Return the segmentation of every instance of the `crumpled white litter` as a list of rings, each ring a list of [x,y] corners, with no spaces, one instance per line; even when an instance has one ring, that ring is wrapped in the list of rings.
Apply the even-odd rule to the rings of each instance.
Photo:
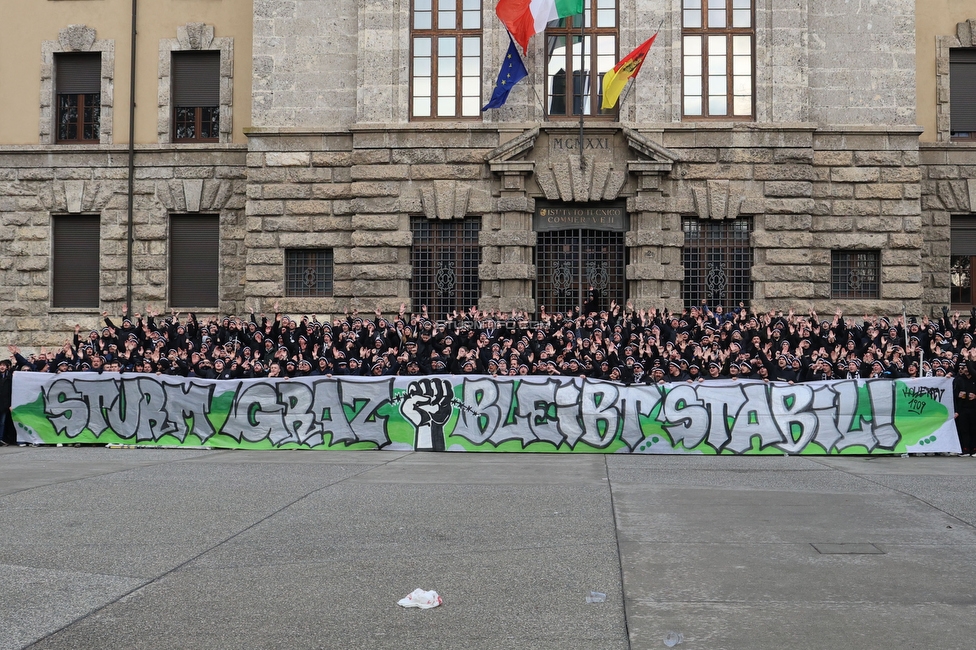
[[[442,599],[435,590],[427,591],[418,588],[396,603],[404,608],[415,607],[423,609],[429,609],[442,604]]]

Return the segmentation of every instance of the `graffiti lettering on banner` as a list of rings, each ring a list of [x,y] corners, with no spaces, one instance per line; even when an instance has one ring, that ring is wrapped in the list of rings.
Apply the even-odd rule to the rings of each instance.
[[[15,373],[12,411],[20,441],[44,444],[81,443],[194,446],[260,449],[377,449],[459,451],[525,451],[593,453],[790,454],[856,454],[960,451],[953,418],[951,378],[852,380],[793,384],[724,380],[697,383],[634,385],[567,377],[526,377],[444,376],[375,378],[317,377],[223,381],[148,375]]]

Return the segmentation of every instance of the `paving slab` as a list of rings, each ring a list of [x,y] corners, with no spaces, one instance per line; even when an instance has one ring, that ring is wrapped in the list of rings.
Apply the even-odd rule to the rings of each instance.
[[[275,452],[41,447],[0,449],[0,649],[204,648],[661,648],[669,631],[684,635],[680,649],[971,648],[976,637],[976,507],[976,460],[942,457],[882,458],[736,457],[378,452]],[[433,610],[402,609],[395,602],[417,587],[438,590],[445,602]],[[606,593],[606,603],[585,603],[589,590]]]
[[[659,648],[669,630],[683,634],[682,648],[734,649],[775,648],[971,648],[976,634],[976,569],[969,560],[976,552],[976,529],[967,521],[912,492],[942,492],[941,501],[960,504],[971,491],[971,466],[952,458],[845,460],[770,459],[750,470],[747,458],[728,465],[721,459],[683,459],[649,460],[639,469],[631,461],[608,460],[616,516],[631,648]]]
[[[517,647],[563,648],[627,648],[616,556],[614,549],[563,548],[547,560],[536,549],[457,553],[353,559],[345,555],[340,561],[289,563],[219,569],[192,567],[176,572],[36,645],[40,648],[116,647],[137,648],[267,648],[271,647],[326,648],[494,648]],[[425,610],[399,608],[395,603],[417,587],[436,590],[445,600],[439,608]],[[583,594],[594,585],[605,587],[613,603],[586,605]]]
[[[64,617],[61,629],[36,624],[33,648],[219,648],[223,647],[346,648],[399,648],[420,645],[432,648],[626,648],[628,643],[610,490],[603,457],[531,459],[522,455],[249,452],[207,452],[173,462],[153,456],[150,463],[136,462],[143,450],[114,450],[123,465],[103,467],[103,475],[77,470],[73,481],[30,478],[28,489],[10,490],[0,514],[0,526],[10,524],[10,553],[24,572],[83,567],[92,575],[128,576],[139,580],[126,594],[91,593],[96,602],[84,616]],[[63,449],[32,448],[27,451],[39,472],[45,464],[80,463],[105,451],[79,449],[75,459]],[[395,603],[417,587],[439,590],[446,602],[434,611],[404,610]],[[607,594],[607,603],[588,604],[584,596],[592,589]],[[58,539],[61,551],[44,553],[44,539]],[[14,455],[0,456],[0,485],[5,462],[16,462]],[[23,647],[21,634],[0,647]]]
[[[0,633],[0,648],[26,648],[31,642],[69,626],[76,621],[94,613],[107,603],[115,600],[144,584],[144,580],[122,576],[104,575],[72,571],[61,571],[6,564],[0,564]]]

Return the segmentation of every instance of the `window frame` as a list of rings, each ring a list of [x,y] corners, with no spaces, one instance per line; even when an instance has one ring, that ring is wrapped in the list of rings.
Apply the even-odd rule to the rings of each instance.
[[[169,218],[169,235],[167,239],[167,262],[168,266],[167,281],[167,298],[170,307],[181,310],[198,309],[218,309],[220,300],[220,219],[218,214],[198,214],[170,213]],[[210,279],[204,277],[202,264],[195,265],[187,273],[185,269],[177,270],[176,248],[177,240],[174,232],[179,228],[189,224],[198,223],[202,229],[205,219],[207,227],[216,231],[206,233],[196,232],[185,239],[193,241],[195,245],[202,246],[207,243],[203,235],[207,234],[214,245],[211,257],[213,265],[205,271],[214,273]],[[196,291],[204,291],[199,287],[205,280],[212,286],[206,288],[213,291],[213,304],[179,304],[182,300],[182,294],[193,293],[182,286],[176,287],[181,281],[194,285]],[[186,255],[188,251],[180,250],[179,255]]]
[[[173,143],[215,143],[220,141],[220,100],[219,96],[220,78],[220,52],[216,50],[175,51],[171,53],[172,58],[171,93],[171,118],[172,132],[171,137]],[[218,92],[217,103],[204,106],[181,106],[177,104],[177,85],[180,81],[177,75],[177,67],[176,62],[179,58],[188,59],[194,56],[198,57],[205,56],[216,60],[216,68],[211,72],[216,74],[215,84]],[[210,119],[211,135],[216,129],[216,135],[203,136],[204,116],[207,111],[211,112]],[[180,127],[192,122],[194,134],[190,137],[179,137]],[[192,120],[180,119],[181,111],[192,111]],[[211,113],[216,112],[216,117]]]
[[[54,53],[54,120],[53,136],[56,144],[99,144],[101,135],[101,113],[102,109],[101,88],[102,52],[64,52]],[[95,68],[97,91],[73,92],[62,92],[62,86],[59,82],[62,68],[68,58],[90,58]],[[74,127],[78,136],[74,138],[62,137],[61,130],[63,125],[63,111],[67,108],[63,105],[62,98],[73,102],[75,119],[70,122]],[[91,125],[95,132],[91,138],[83,138],[86,125]],[[91,109],[95,110],[94,119],[88,122],[86,112]]]
[[[100,144],[100,114],[97,119],[89,122],[86,118],[87,110],[92,108],[87,99],[92,98],[99,113],[101,108],[100,93],[57,93],[57,98],[55,140],[56,144]],[[90,138],[79,137],[73,138],[62,137],[61,128],[64,124],[62,116],[62,112],[65,108],[62,103],[62,98],[74,100],[73,108],[76,118],[71,122],[77,133],[84,134],[86,127],[90,125],[95,131],[94,137]]]
[[[733,26],[735,0],[723,0],[725,4],[725,27],[709,27],[708,19],[710,0],[682,0],[680,74],[681,78],[680,113],[683,121],[756,121],[756,98],[757,76],[756,53],[757,40],[756,25],[756,1],[749,0],[750,27],[746,28]],[[727,113],[713,116],[709,110],[709,77],[708,70],[709,53],[708,48],[709,36],[724,36],[727,40],[726,49],[723,55],[726,59],[725,73]],[[735,86],[733,37],[747,35],[750,39],[750,114],[735,114],[735,96]],[[686,95],[686,85],[689,76],[685,68],[686,49],[685,45],[687,36],[701,38],[701,95]],[[690,2],[698,3],[699,8],[689,10],[701,12],[701,27],[685,27],[687,9],[685,5]],[[686,97],[697,97],[701,98],[701,114],[690,114],[686,112]]]
[[[950,255],[950,303],[953,309],[958,310],[963,310],[973,307],[976,303],[974,299],[972,271],[976,268],[976,255]],[[959,273],[963,268],[958,269],[954,260],[965,261],[966,265],[965,269],[965,273]],[[966,287],[957,284],[954,277],[958,275],[960,279],[965,278],[966,283]],[[960,292],[966,290],[969,294],[969,300],[964,301],[959,298],[963,297]]]
[[[101,220],[100,215],[82,214],[57,214],[51,216],[51,241],[50,306],[55,309],[98,309],[100,305],[100,264]],[[83,257],[89,262],[94,262],[93,267],[80,272],[76,265],[72,264],[77,259],[63,260],[63,254],[58,254],[69,244],[62,239],[69,236],[76,236],[80,228],[88,228],[91,232],[85,232],[86,238],[78,247],[72,246],[72,253],[79,258]],[[61,296],[92,298],[82,304],[68,304],[62,301]],[[69,232],[65,232],[65,226],[69,221],[73,223]],[[66,264],[72,268],[62,271],[61,267]]]
[[[472,121],[481,119],[482,93],[483,89],[482,68],[484,60],[484,15],[483,4],[478,0],[478,28],[464,28],[464,5],[476,0],[411,0],[410,8],[409,53],[409,120],[414,121]],[[451,77],[438,75],[439,58],[438,41],[442,38],[455,38],[454,57],[455,61],[454,80],[454,115],[440,115],[438,89],[441,79],[447,79]],[[465,58],[464,49],[465,39],[478,38],[477,75],[464,75]],[[449,29],[439,27],[440,14],[448,11],[455,15],[455,28]],[[418,57],[416,47],[419,39],[430,39],[430,57]],[[429,97],[429,115],[418,114],[415,110],[418,98]],[[429,59],[429,76],[417,76],[418,59]],[[418,79],[429,79],[430,95],[416,95],[418,88]],[[475,78],[476,95],[464,95],[464,80]],[[430,13],[430,28],[417,28],[418,14]],[[464,101],[466,97],[475,101],[471,115],[465,115]],[[430,5],[430,10],[417,8],[420,2]],[[442,10],[441,7],[454,4],[453,10]]]
[[[173,143],[212,143],[219,142],[219,120],[220,106],[194,107],[174,107],[173,108],[174,113],[172,118],[173,130]],[[203,125],[208,120],[204,120],[204,115],[206,111],[216,111],[217,128],[218,136],[214,137],[204,137],[199,135],[203,130]],[[181,125],[190,123],[186,120],[179,119],[180,109],[187,109],[193,111],[192,116],[192,120],[194,135],[193,137],[178,137],[178,131]],[[213,125],[215,117],[211,114],[209,122]]]
[[[411,217],[410,225],[412,240],[410,252],[411,276],[409,293],[414,312],[422,305],[426,305],[431,318],[443,319],[455,309],[462,313],[481,300],[481,286],[479,268],[483,259],[480,237],[483,222],[481,216],[468,216],[461,219],[442,220],[416,215]],[[443,295],[455,286],[457,295],[453,297]],[[440,299],[436,296],[438,285],[444,286]],[[440,253],[455,254],[452,259],[447,259]],[[446,281],[453,274],[455,281],[448,286]],[[452,263],[450,267],[438,266],[444,261]],[[422,225],[428,236],[419,231]],[[464,304],[473,298],[473,304]],[[445,274],[438,282],[442,270]],[[421,276],[421,271],[425,271],[428,275]]]
[[[322,248],[289,248],[284,251],[284,297],[317,298],[326,298],[334,296],[335,288],[335,262],[334,249],[330,247]],[[328,259],[323,259],[323,267],[315,269],[316,273],[322,272],[326,278],[320,281],[325,285],[320,292],[312,289],[305,291],[298,290],[299,282],[308,288],[307,272],[311,269],[306,269],[300,275],[298,271],[297,256],[305,256],[306,260],[311,255],[322,255]],[[305,262],[301,265],[307,266],[309,262]],[[316,276],[316,284],[320,283]]]
[[[976,102],[976,47],[949,48],[949,137],[952,142],[976,142],[976,123],[967,131],[958,130],[958,133],[965,133],[965,135],[958,135],[952,124],[952,114],[954,109],[958,111],[960,106],[966,106],[969,112],[976,113],[974,106]],[[970,83],[965,85],[960,77],[963,68],[968,68],[966,81]],[[960,94],[961,86],[965,86],[965,97]],[[969,119],[976,121],[976,115],[968,115]],[[970,59],[952,61],[956,57]],[[953,72],[954,68],[957,72],[954,76]]]
[[[608,9],[599,5],[600,0],[584,0],[584,13],[564,18],[550,23],[543,32],[545,52],[545,73],[543,107],[546,117],[555,120],[580,120],[580,113],[575,111],[575,66],[580,60],[580,55],[574,52],[572,46],[566,48],[563,70],[566,71],[564,85],[564,100],[569,111],[562,113],[551,113],[552,102],[555,98],[552,88],[555,75],[549,75],[551,60],[549,53],[554,44],[552,39],[565,38],[567,43],[576,44],[573,40],[580,37],[580,28],[575,19],[580,15],[584,16],[583,36],[588,44],[589,54],[587,55],[587,44],[583,45],[583,55],[589,66],[589,76],[588,111],[581,111],[586,119],[614,121],[618,118],[620,102],[607,111],[602,110],[603,75],[620,61],[620,1],[613,0],[614,23],[612,27],[598,27],[599,12]],[[600,57],[609,55],[599,53],[599,40],[612,35],[614,42],[609,68],[600,72]],[[569,87],[569,73],[573,74],[573,89]]]
[[[70,145],[75,143],[58,141],[56,74],[55,55],[63,53],[97,53],[101,54],[99,117],[99,137],[97,142],[83,143],[87,145],[92,144],[109,145],[113,143],[114,109],[114,81],[115,63],[114,40],[98,40],[95,30],[84,25],[70,25],[59,30],[58,39],[41,42],[39,116],[38,129],[39,143],[53,145]]]
[[[881,276],[882,266],[880,249],[832,249],[831,254],[830,279],[830,293],[831,299],[880,299],[882,295],[882,281]],[[873,264],[874,277],[873,282],[874,288],[862,289],[852,287],[849,280],[845,280],[854,268],[853,264],[863,260],[856,260],[856,256],[865,256],[864,263]],[[847,290],[839,290],[846,282]]]
[[[234,62],[234,37],[214,38],[214,26],[201,23],[189,23],[176,28],[176,39],[159,39],[159,74],[157,100],[158,111],[157,132],[157,143],[162,144],[184,144],[173,142],[174,129],[173,125],[174,113],[172,103],[172,54],[176,52],[197,51],[218,51],[220,64],[219,103],[219,143],[233,143],[233,108],[234,86],[233,78]]]
[[[976,267],[976,215],[970,214],[953,214],[950,218],[950,236],[949,277],[950,303],[955,309],[968,310],[976,304],[976,294],[973,290],[973,271]],[[956,299],[962,297],[958,292],[965,288],[960,284],[964,280],[968,285],[969,301],[963,301]],[[955,262],[963,262],[968,263],[968,267],[957,267]]]
[[[682,300],[686,307],[700,306],[704,299],[711,308],[722,306],[730,310],[741,302],[748,307],[754,298],[754,282],[752,273],[756,260],[756,250],[753,244],[755,221],[752,216],[740,216],[734,219],[709,219],[696,216],[682,216],[681,226],[684,237],[681,254],[683,271]],[[711,266],[717,259],[728,267],[714,269],[717,279],[724,275],[726,280],[721,297],[716,297],[709,278],[713,271]]]

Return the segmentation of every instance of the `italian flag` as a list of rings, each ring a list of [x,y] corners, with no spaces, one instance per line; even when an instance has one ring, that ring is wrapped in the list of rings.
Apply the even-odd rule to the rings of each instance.
[[[577,15],[583,13],[583,0],[499,0],[496,6],[496,13],[514,39],[523,48],[523,53],[527,53],[527,48],[530,37],[545,30],[548,23],[557,19]]]

